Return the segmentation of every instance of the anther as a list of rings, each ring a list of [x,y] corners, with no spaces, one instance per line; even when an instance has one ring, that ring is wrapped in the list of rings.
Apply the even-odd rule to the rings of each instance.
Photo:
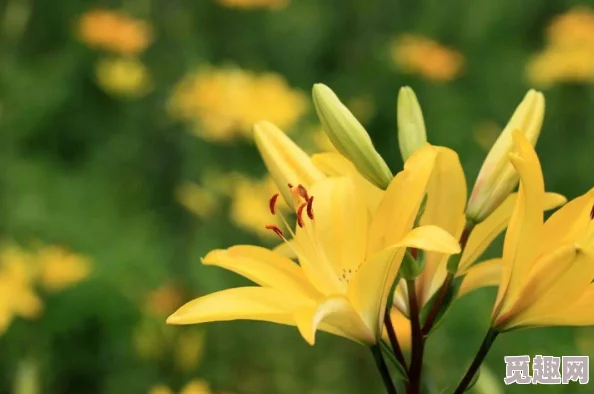
[[[300,228],[302,228],[304,227],[304,223],[302,215],[303,214],[303,210],[307,205],[307,203],[304,203],[300,205],[297,211],[297,223]]]
[[[297,187],[297,190],[300,196],[307,201],[309,200],[309,196],[306,189],[303,185],[299,184]]]
[[[313,206],[313,202],[314,196],[311,196],[307,202],[307,213],[308,217],[312,220],[314,220]]]
[[[590,214],[590,219],[593,220],[594,220],[594,206],[593,204]]]
[[[265,227],[266,229],[274,231],[279,238],[284,239],[284,236],[281,230],[275,225],[265,225]]]
[[[279,193],[277,193],[272,196],[269,201],[269,205],[270,211],[272,215],[275,215],[275,207],[277,200],[279,196]]]

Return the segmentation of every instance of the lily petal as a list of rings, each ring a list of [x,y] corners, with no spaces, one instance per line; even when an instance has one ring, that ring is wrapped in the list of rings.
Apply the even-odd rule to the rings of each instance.
[[[278,289],[257,287],[241,287],[220,291],[192,300],[180,308],[166,320],[168,324],[184,325],[218,321],[243,320],[257,320],[289,325],[295,325],[294,312],[300,308],[310,306],[314,304],[310,299],[295,297]]]
[[[594,277],[594,259],[592,255],[581,250],[572,245],[565,245],[539,259],[536,263],[527,279],[528,284],[523,290],[520,297],[510,310],[511,321],[504,326],[509,329],[516,326],[541,325],[546,316],[553,315],[557,312],[565,309],[580,299],[584,292],[589,288]],[[501,320],[506,320],[504,315]]]
[[[543,239],[541,245],[541,252],[553,250],[560,245],[567,243],[578,243],[586,233],[587,228],[590,224],[591,220],[590,215],[594,201],[594,187],[590,191],[579,197],[574,199],[556,212],[545,222]]]
[[[443,253],[448,255],[460,253],[460,246],[458,242],[451,234],[439,227],[431,225],[428,225],[414,228],[399,241],[397,245],[421,249],[428,251]]]
[[[356,187],[361,193],[364,196],[370,213],[374,214],[383,195],[384,191],[375,186],[359,173],[355,166],[347,159],[343,156],[337,153],[320,153],[312,156],[312,163],[328,176],[339,177],[345,176],[353,179]]]
[[[518,197],[506,235],[503,252],[503,269],[502,280],[500,284],[494,311],[496,316],[505,305],[512,304],[519,296],[522,289],[522,283],[530,269],[530,264],[535,258],[538,252],[543,223],[543,208],[544,183],[540,163],[533,147],[523,134],[516,129],[513,135],[517,153],[510,155],[510,159],[519,174],[521,181]]]
[[[373,331],[365,324],[358,313],[346,297],[338,295],[327,298],[317,305],[318,306],[302,308],[295,313],[295,318],[298,327],[303,337],[310,345],[314,345],[316,332],[323,322],[331,327],[335,327],[339,329],[341,334],[357,342],[371,344],[376,342]]]
[[[464,210],[467,198],[466,194],[467,186],[463,170],[456,152],[448,148],[436,147],[437,155],[434,168],[427,187],[427,201],[424,213],[420,221],[420,225],[435,225],[445,230],[458,240],[464,223]],[[447,255],[434,252],[428,252],[424,255],[426,260],[424,270],[417,279],[417,292],[422,305],[432,296],[433,283],[441,284],[447,274],[445,267]]]
[[[590,284],[588,288],[576,302],[566,304],[565,308],[563,308],[555,313],[547,316],[544,316],[539,319],[539,323],[545,325],[570,326],[587,326],[594,325],[594,303],[594,285]]]
[[[289,206],[293,207],[294,203],[291,191],[287,186],[290,183],[294,185],[302,184],[307,187],[311,186],[315,182],[324,178],[322,172],[315,167],[311,161],[310,157],[300,148],[282,131],[270,122],[263,121],[258,123],[254,127],[254,136],[257,147],[268,170],[286,202]]]
[[[205,265],[213,265],[221,267],[243,276],[261,286],[273,288],[303,297],[307,297],[315,300],[320,297],[320,293],[313,287],[298,265],[289,259],[262,247],[246,245],[239,245],[223,250],[213,250],[202,260]]]
[[[471,267],[465,272],[458,275],[465,275],[458,292],[458,297],[461,297],[473,291],[483,287],[493,286],[497,286],[499,285],[502,273],[502,262],[500,258],[491,259],[477,264]]]
[[[488,247],[499,234],[507,227],[518,197],[517,192],[509,195],[503,203],[490,215],[482,222],[474,227],[469,238],[460,263],[459,270],[463,271],[472,265]],[[556,208],[564,204],[568,200],[563,196],[556,193],[545,193],[543,206],[543,210],[546,211]]]
[[[349,283],[347,293],[348,297],[363,319],[376,335],[380,335],[380,329],[383,325],[383,316],[387,301],[390,289],[398,273],[406,248],[399,245],[393,245],[377,253],[370,257],[352,277]]]
[[[416,151],[406,162],[403,170],[397,174],[388,187],[373,218],[370,228],[368,257],[399,241],[413,226],[430,177],[433,170],[437,154],[437,148],[427,145]]]
[[[367,247],[367,234],[369,217],[361,191],[356,188],[353,180],[346,177],[339,178],[329,178],[316,184],[311,190],[311,195],[314,199],[313,204],[314,220],[304,220],[305,228],[297,228],[296,238],[300,244],[308,242],[307,237],[313,232],[316,240],[322,250],[322,256],[315,261],[319,266],[321,260],[327,260],[332,267],[332,275],[337,278],[347,271],[353,271],[364,261]]]

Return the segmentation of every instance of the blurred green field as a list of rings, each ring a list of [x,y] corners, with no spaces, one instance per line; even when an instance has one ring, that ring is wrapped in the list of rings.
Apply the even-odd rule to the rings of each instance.
[[[264,118],[275,122],[311,153],[329,149],[312,107],[311,85],[323,81],[339,95],[365,126],[394,173],[402,167],[397,138],[396,101],[399,87],[412,86],[421,102],[431,144],[450,147],[459,153],[471,188],[487,151],[528,89],[542,89],[546,98],[545,123],[537,146],[548,190],[573,198],[593,187],[594,112],[594,3],[586,1],[438,0],[166,0],[60,1],[6,0],[0,3],[0,260],[5,264],[25,264],[32,287],[5,290],[0,280],[0,394],[168,394],[294,394],[384,393],[372,359],[365,349],[346,340],[321,333],[314,348],[305,343],[295,328],[256,322],[214,323],[202,326],[165,326],[165,319],[187,299],[248,282],[233,274],[199,262],[209,250],[241,243],[276,245],[277,240],[262,232],[271,186],[251,137],[251,124]],[[470,362],[488,326],[495,289],[484,289],[459,301],[428,344],[428,367],[438,387],[452,387]],[[487,365],[501,384],[474,393],[590,393],[591,385],[541,386],[503,386],[504,355],[594,355],[594,329],[546,328],[503,334],[487,358]],[[12,297],[24,302],[20,316],[4,316],[2,306]],[[485,253],[489,258],[501,254],[500,240]]]

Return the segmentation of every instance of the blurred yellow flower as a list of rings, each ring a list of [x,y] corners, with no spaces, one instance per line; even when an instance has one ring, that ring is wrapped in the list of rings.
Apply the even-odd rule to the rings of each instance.
[[[147,94],[152,89],[152,81],[148,70],[143,63],[136,59],[130,58],[107,58],[99,61],[96,68],[96,77],[98,85],[106,92],[115,96],[126,98],[138,98]]]
[[[206,219],[217,209],[218,203],[218,199],[216,193],[209,188],[203,187],[193,183],[187,183],[180,186],[176,191],[176,195],[177,201],[189,211],[202,219]]]
[[[80,40],[92,47],[109,51],[123,55],[134,55],[143,52],[152,41],[152,34],[150,26],[143,21],[137,20],[117,11],[102,9],[95,9],[87,12],[80,17],[77,27],[77,34]]]
[[[207,382],[203,380],[199,379],[195,379],[186,384],[179,392],[179,394],[213,394]],[[162,385],[157,385],[150,390],[149,394],[175,394],[172,390],[166,386]]]
[[[571,9],[564,13],[555,17],[552,21],[547,30],[549,45],[557,47],[579,46],[594,47],[594,10],[582,6]]]
[[[175,88],[169,104],[170,113],[177,119],[194,123],[194,133],[206,140],[220,142],[229,141],[241,136],[252,140],[252,126],[261,119],[266,119],[285,129],[290,129],[305,111],[307,107],[307,100],[303,93],[292,89],[283,77],[277,74],[268,73],[260,75],[236,68],[227,67],[219,69],[202,68],[184,78]]]
[[[556,83],[571,82],[594,82],[594,48],[567,47],[561,48],[551,47],[533,57],[527,66],[527,74],[529,81],[533,84],[545,87]]]
[[[59,291],[69,286],[77,283],[88,277],[91,271],[90,260],[83,256],[76,254],[57,246],[48,246],[40,249],[37,253],[37,259],[39,266],[39,282],[47,291]]]
[[[417,74],[433,82],[444,82],[449,81],[459,76],[462,71],[464,60],[463,56],[458,52],[454,50],[443,46],[437,42],[425,37],[407,34],[399,37],[394,40],[390,48],[393,61],[400,70],[407,73]]]
[[[166,386],[162,385],[155,385],[149,392],[149,394],[173,394],[173,391]]]
[[[187,330],[180,333],[178,337],[175,349],[176,363],[179,368],[183,371],[190,371],[198,367],[204,354],[205,334],[203,331],[193,330]]]
[[[0,334],[4,333],[12,321],[14,317],[21,317],[29,319],[37,318],[41,314],[42,308],[42,303],[40,299],[36,294],[34,288],[34,277],[31,267],[31,256],[22,250],[12,246],[3,249],[0,253]]]
[[[220,4],[227,7],[236,8],[252,9],[259,8],[279,9],[284,7],[288,4],[288,0],[217,0]]]
[[[594,10],[584,7],[576,7],[554,18],[547,30],[547,44],[543,50],[531,58],[526,67],[526,73],[529,81],[533,84],[544,86],[567,82],[594,82]]]
[[[150,293],[147,298],[146,309],[149,314],[156,316],[166,316],[173,312],[182,301],[183,303],[184,297],[183,292],[177,288],[174,284],[170,283],[165,285],[164,285]]]
[[[263,180],[254,180],[244,177],[238,179],[234,188],[232,197],[231,216],[232,221],[239,227],[243,229],[254,233],[264,239],[276,239],[276,234],[263,226],[266,225],[273,225],[283,228],[282,222],[278,219],[278,215],[272,216],[268,202],[271,197],[278,192],[276,186],[270,177]],[[277,209],[286,210],[287,206],[283,200],[278,198]]]
[[[22,317],[28,319],[35,319],[42,313],[42,302],[35,290],[35,286],[39,284],[49,291],[58,291],[87,277],[90,272],[90,263],[86,258],[69,252],[62,248],[51,246],[43,246],[32,252],[26,250],[15,245],[6,245],[0,249],[0,334],[7,329],[14,317]]]

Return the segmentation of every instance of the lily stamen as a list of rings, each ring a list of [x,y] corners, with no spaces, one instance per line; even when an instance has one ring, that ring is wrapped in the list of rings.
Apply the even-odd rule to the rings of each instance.
[[[271,230],[284,241],[285,240],[284,235],[280,228],[278,226],[274,225],[265,225],[265,228],[269,230]]]
[[[272,215],[275,215],[275,208],[279,195],[279,193],[276,193],[271,197],[269,201],[269,205],[270,211]]]
[[[306,203],[304,203],[300,205],[297,211],[297,223],[300,228],[302,228],[304,227],[303,214],[303,210],[308,204]]]
[[[313,202],[314,196],[311,196],[309,200],[307,202],[307,213],[308,217],[312,220],[314,220],[313,206]],[[594,207],[593,210],[594,212]]]

